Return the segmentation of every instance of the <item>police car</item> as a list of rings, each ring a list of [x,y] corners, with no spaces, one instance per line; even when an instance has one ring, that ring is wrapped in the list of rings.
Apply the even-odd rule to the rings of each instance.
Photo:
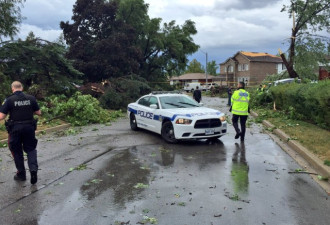
[[[127,111],[130,122],[131,129],[135,131],[141,128],[160,134],[166,142],[175,143],[179,140],[190,139],[216,139],[227,133],[227,124],[225,114],[215,109],[204,107],[191,98],[186,95],[178,93],[160,92],[152,92],[151,94],[143,96],[135,102],[128,104]]]

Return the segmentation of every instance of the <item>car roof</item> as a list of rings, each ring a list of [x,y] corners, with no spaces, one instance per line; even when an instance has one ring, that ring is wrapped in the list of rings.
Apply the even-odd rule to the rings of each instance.
[[[182,96],[182,95],[186,96],[186,94],[184,94],[180,91],[154,91],[152,92],[148,95],[145,96],[159,96],[157,97],[164,96]]]

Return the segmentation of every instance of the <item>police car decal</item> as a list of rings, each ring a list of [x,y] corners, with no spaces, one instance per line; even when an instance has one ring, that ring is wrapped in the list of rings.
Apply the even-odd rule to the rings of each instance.
[[[183,114],[174,114],[171,118],[169,117],[163,117],[160,115],[154,115],[153,113],[140,110],[135,110],[131,108],[128,108],[128,111],[138,115],[145,118],[149,119],[158,120],[168,118],[172,121],[174,121],[177,117],[181,116],[186,117],[197,117],[209,115],[214,115],[216,116],[221,115],[221,112],[213,112],[201,113]]]

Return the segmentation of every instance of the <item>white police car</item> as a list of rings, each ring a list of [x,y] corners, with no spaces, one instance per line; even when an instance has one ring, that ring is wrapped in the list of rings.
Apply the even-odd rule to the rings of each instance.
[[[201,105],[191,98],[184,94],[164,92],[152,92],[151,94],[143,96],[135,102],[128,104],[127,112],[130,119],[130,125],[132,130],[137,130],[140,128],[146,129],[159,134],[168,142],[173,143],[183,139],[216,139],[224,135],[227,130],[227,123],[224,113],[217,110],[201,106]]]

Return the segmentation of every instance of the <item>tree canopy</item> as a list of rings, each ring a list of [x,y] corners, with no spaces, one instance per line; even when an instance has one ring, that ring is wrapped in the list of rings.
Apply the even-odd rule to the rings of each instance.
[[[296,52],[296,45],[301,45],[300,50],[305,49],[311,50],[317,46],[323,48],[321,51],[325,52],[324,45],[329,45],[329,35],[325,37],[314,35],[318,32],[326,32],[329,34],[330,30],[330,4],[329,0],[292,0],[290,5],[283,6],[282,12],[287,10],[290,18],[294,17],[294,26],[291,32],[290,44],[289,51],[289,57],[288,62],[283,54],[281,54],[282,58],[283,58],[291,78],[292,77],[297,77],[298,75],[294,69],[294,65],[296,62],[297,57]],[[315,47],[310,48],[305,46],[309,44]],[[324,44],[320,45],[320,41]],[[309,39],[306,41],[307,37]]]
[[[219,66],[220,65],[217,65],[216,61],[212,60],[212,61],[207,63],[207,70],[208,74],[213,75],[217,75],[216,71],[218,70]]]
[[[73,8],[72,25],[68,22],[61,22],[61,27],[63,31],[65,40],[69,46],[69,50],[68,55],[70,59],[74,59],[76,68],[85,74],[89,81],[98,81],[105,79],[124,76],[130,74],[136,74],[143,77],[149,81],[156,81],[163,80],[180,70],[184,69],[188,61],[187,56],[197,51],[199,45],[195,45],[191,36],[197,33],[194,22],[187,20],[182,26],[178,25],[173,21],[161,25],[162,20],[158,18],[151,19],[148,15],[148,5],[144,3],[144,0],[77,0]]]
[[[4,38],[8,37],[11,38],[18,32],[18,27],[17,25],[21,23],[22,18],[20,9],[25,1],[26,0],[0,0],[0,41]]]
[[[31,92],[33,88],[37,89],[41,87],[46,92],[50,94],[55,93],[68,93],[73,87],[72,82],[75,82],[82,74],[72,67],[72,62],[65,58],[66,49],[63,45],[46,41],[35,37],[32,31],[25,40],[12,41],[4,42],[0,49],[0,67],[2,70],[4,75],[11,80],[20,80],[25,85],[31,88]],[[34,86],[38,84],[38,88]]]
[[[185,73],[205,73],[205,70],[201,63],[195,59],[191,60],[193,61],[190,61],[186,69]]]

